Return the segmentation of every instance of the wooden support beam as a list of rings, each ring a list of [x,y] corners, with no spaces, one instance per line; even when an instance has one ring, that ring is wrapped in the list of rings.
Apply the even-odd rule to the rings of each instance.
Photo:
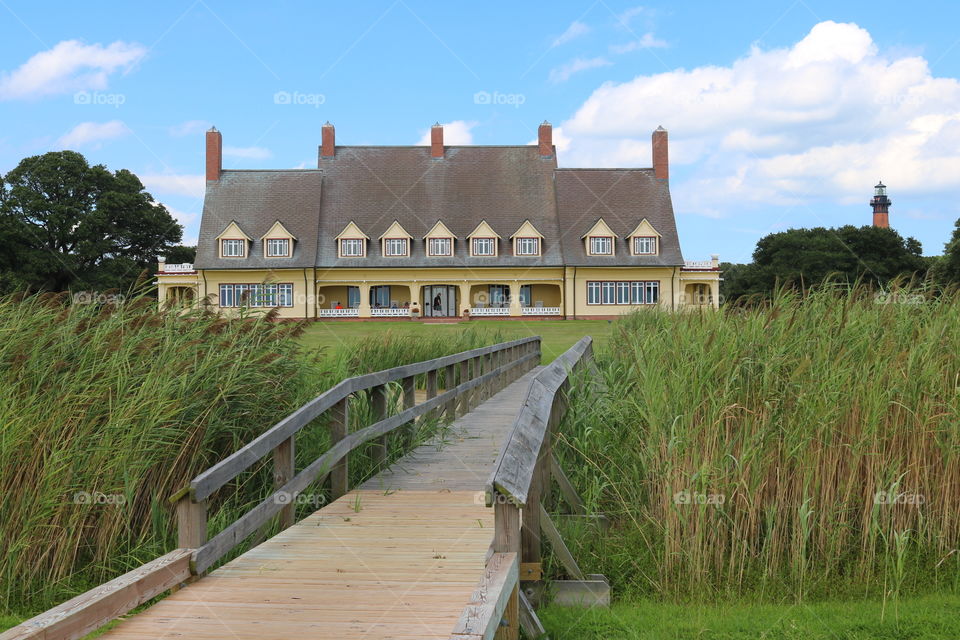
[[[584,607],[603,606],[610,606],[610,590],[609,583],[603,575],[595,574],[588,574],[584,580],[551,580],[551,587],[554,595],[552,603],[563,606],[580,606]]]
[[[522,590],[519,593],[519,621],[526,638],[536,640],[545,636],[546,631],[535,612],[533,607]]]
[[[274,451],[274,471],[273,476],[275,489],[279,489],[289,482],[295,476],[295,448],[294,435],[280,443]],[[281,530],[285,529],[295,523],[295,511],[296,505],[295,496],[277,496],[281,499],[290,499],[280,512],[279,521]]]
[[[349,424],[349,398],[343,398],[330,409],[330,442],[332,447],[348,436]],[[349,491],[349,480],[348,455],[346,455],[333,465],[330,474],[331,499],[335,500]]]
[[[520,511],[518,506],[503,500],[504,496],[495,495],[494,513],[495,525],[493,548],[496,553],[519,553],[521,549],[520,528]]]
[[[470,411],[470,389],[459,394],[459,415],[464,415]],[[460,375],[460,385],[466,382],[470,379],[469,372],[469,361],[464,361],[459,363]]]
[[[387,417],[387,389],[386,385],[376,385],[370,389],[369,393],[372,418],[372,423],[378,422]],[[388,440],[388,435],[384,433],[375,443],[371,449],[371,453],[374,463],[379,466],[383,465],[386,459]]]
[[[402,406],[404,410],[414,407],[416,403],[415,388],[416,376],[409,376],[401,380],[402,396]],[[401,437],[405,444],[413,442],[416,420],[412,420],[404,429],[401,433]]]
[[[193,502],[190,496],[186,495],[180,498],[176,506],[176,510],[178,529],[178,547],[183,548],[195,549],[201,547],[207,540],[207,501]]]
[[[586,510],[585,505],[568,478],[560,466],[558,461],[555,456],[551,454],[550,459],[550,465],[551,473],[556,480],[559,487],[566,501],[576,515],[586,515]]]
[[[446,367],[444,371],[444,384],[446,391],[456,387],[456,366],[451,364]],[[455,420],[457,416],[456,409],[457,399],[454,397],[445,404],[444,409],[444,416],[446,420],[451,422]]]
[[[426,400],[434,399],[437,395],[438,389],[438,370],[431,370],[426,373]],[[432,411],[426,415],[427,419],[434,419],[438,417],[438,412]]]
[[[543,460],[541,459],[532,477],[532,481],[527,496],[527,502],[522,513],[521,540],[521,563],[539,563],[541,559],[540,503],[541,503],[542,474],[540,470]]]
[[[583,581],[585,577],[566,545],[547,512],[542,505],[539,505],[540,515],[540,523],[543,533],[550,542],[554,551],[569,575],[574,578]]]

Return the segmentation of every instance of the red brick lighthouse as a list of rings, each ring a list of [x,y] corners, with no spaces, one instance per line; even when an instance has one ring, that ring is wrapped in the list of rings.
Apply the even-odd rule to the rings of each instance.
[[[870,203],[873,209],[873,227],[889,228],[889,208],[892,203],[886,194],[886,186],[880,181],[875,187],[874,196]]]

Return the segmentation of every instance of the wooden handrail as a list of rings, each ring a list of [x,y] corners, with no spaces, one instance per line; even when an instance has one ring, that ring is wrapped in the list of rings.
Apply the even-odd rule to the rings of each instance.
[[[434,359],[346,379],[304,405],[236,452],[194,478],[189,485],[171,498],[177,504],[179,545],[195,549],[191,564],[193,573],[202,574],[232,549],[281,512],[281,526],[289,526],[293,521],[292,501],[308,486],[334,472],[332,491],[334,499],[347,491],[346,459],[349,453],[365,443],[380,439],[378,459],[385,453],[385,436],[427,414],[437,415],[443,407],[450,417],[455,417],[458,397],[462,400],[461,415],[538,363],[540,356],[540,338],[536,336],[484,347]],[[273,493],[207,541],[206,503],[215,491],[272,452],[275,460],[275,484]],[[298,473],[291,466],[287,450],[293,451],[293,438],[302,428],[327,411],[332,413],[331,447]],[[352,394],[370,391],[374,407],[374,423],[352,433],[348,433],[347,400]],[[385,384],[402,381],[405,409],[394,415],[386,416]],[[415,376],[425,373],[428,399],[413,405],[412,392]],[[436,376],[442,368],[448,377],[444,393],[438,394]],[[459,368],[459,385],[453,378]]]

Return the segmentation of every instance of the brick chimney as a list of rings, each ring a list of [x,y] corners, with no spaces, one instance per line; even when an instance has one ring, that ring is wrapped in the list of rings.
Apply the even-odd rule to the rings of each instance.
[[[442,125],[437,123],[431,127],[431,158],[444,158],[443,128]]]
[[[656,178],[666,180],[669,176],[668,151],[668,133],[661,125],[652,133],[652,157],[654,173]]]
[[[222,135],[214,126],[206,132],[206,181],[219,181],[222,170]]]
[[[322,127],[322,133],[321,158],[333,158],[335,155],[335,128],[328,120]]]
[[[543,158],[552,158],[554,155],[554,150],[552,140],[552,125],[546,120],[538,127],[538,139],[539,155]]]

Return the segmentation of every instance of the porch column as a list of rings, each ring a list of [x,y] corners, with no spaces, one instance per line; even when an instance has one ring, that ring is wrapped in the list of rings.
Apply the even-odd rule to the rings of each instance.
[[[410,306],[412,310],[414,304],[416,304],[417,308],[421,310],[421,314],[423,313],[423,309],[421,307],[421,295],[422,285],[414,283],[409,284],[410,298]]]
[[[719,309],[719,279],[710,282],[710,286],[712,307],[715,309]]]
[[[364,318],[368,318],[372,317],[369,297],[370,293],[370,284],[362,283],[358,285],[360,296],[360,302],[358,310],[358,317]]]
[[[460,292],[458,303],[459,307],[457,311],[457,315],[463,316],[463,310],[473,307],[472,301],[470,299],[471,283],[461,283],[459,286],[459,294]]]
[[[519,281],[514,281],[509,284],[510,295],[509,304],[509,316],[522,316],[522,307],[520,299],[520,293],[521,285]]]

